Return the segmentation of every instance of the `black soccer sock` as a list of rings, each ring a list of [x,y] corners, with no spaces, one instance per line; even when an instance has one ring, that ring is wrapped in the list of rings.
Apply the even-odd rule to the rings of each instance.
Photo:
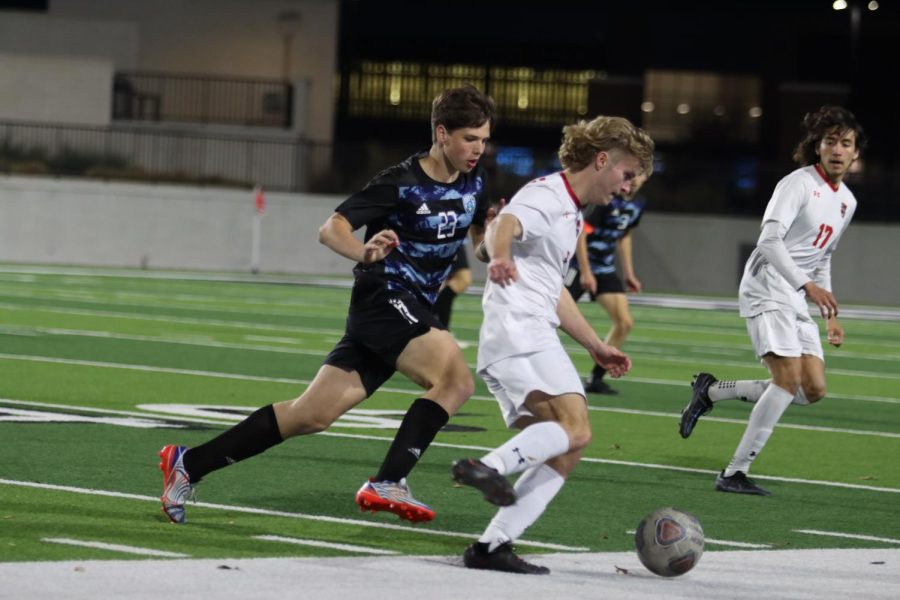
[[[457,295],[450,286],[445,286],[439,293],[437,298],[433,307],[433,311],[435,315],[445,327],[449,328],[452,305]]]
[[[183,459],[185,469],[189,474],[191,482],[195,483],[208,473],[256,455],[283,441],[278,427],[273,405],[270,404],[255,411],[242,421],[218,436],[199,446],[193,447],[186,452]]]
[[[593,381],[597,381],[602,380],[606,373],[606,370],[602,366],[595,364],[593,368],[591,378]]]
[[[390,481],[397,482],[409,474],[439,431],[449,421],[449,415],[443,407],[431,400],[424,398],[417,398],[407,412],[382,464],[374,479],[378,481]]]

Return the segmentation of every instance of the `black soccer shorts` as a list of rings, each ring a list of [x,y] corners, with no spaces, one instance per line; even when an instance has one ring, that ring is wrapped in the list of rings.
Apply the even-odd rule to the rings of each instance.
[[[369,397],[394,374],[398,357],[411,340],[428,332],[431,328],[446,329],[432,313],[432,308],[410,292],[395,290],[387,290],[387,282],[378,277],[360,276],[354,285],[344,336],[326,358],[324,362],[330,366],[357,371]]]

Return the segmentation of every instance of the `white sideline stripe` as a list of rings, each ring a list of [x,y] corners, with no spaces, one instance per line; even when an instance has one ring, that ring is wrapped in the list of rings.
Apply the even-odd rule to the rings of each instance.
[[[900,489],[827,481],[760,475],[754,474],[754,478],[796,483],[891,493],[900,493]],[[606,459],[583,457],[582,462],[655,469],[700,474],[717,475],[718,471],[705,469]],[[76,407],[71,406],[0,398],[0,404],[7,403],[19,405],[36,406],[70,410],[81,410],[91,412],[120,414],[147,417],[147,413]],[[314,434],[321,436],[391,442],[392,438],[373,435],[342,433],[327,431]],[[432,446],[483,452],[489,452],[495,449],[491,447],[433,442]],[[215,420],[175,415],[169,417],[175,420],[220,425],[232,425],[234,420]]]
[[[197,271],[161,271],[108,268],[97,268],[3,264],[0,268],[0,273],[98,278],[117,278],[183,281],[239,282],[305,285],[317,287],[351,288],[354,279],[344,276],[327,277],[299,274],[291,276],[263,274],[258,275]],[[669,308],[686,308],[704,310],[724,310],[736,312],[738,308],[738,300],[700,296],[690,296],[654,294],[639,294],[628,301],[637,306],[653,306]],[[900,319],[900,311],[887,307],[876,307],[864,305],[841,306],[841,314],[863,318],[896,320]],[[469,296],[482,296],[484,286],[476,283],[469,287],[465,293]]]
[[[178,553],[125,545],[65,538],[51,538],[45,537],[40,540],[44,542],[99,549],[138,555],[166,558],[190,558],[189,554]]]
[[[74,359],[66,359],[42,356],[10,354],[0,353],[0,360],[15,360],[105,368],[112,368],[148,372],[230,379],[248,381],[309,385],[311,380],[269,377],[163,367],[155,367]],[[779,428],[805,430],[891,438],[900,438],[898,433],[856,430],[792,424],[778,424]],[[680,418],[680,414],[605,407],[590,406],[589,410],[674,418]],[[401,388],[381,387],[381,391],[414,395],[420,395],[422,391]],[[744,424],[743,420],[714,417],[705,417],[704,420]],[[473,400],[494,402],[493,398],[478,395],[472,396]],[[672,383],[655,380],[654,383]]]
[[[718,545],[730,547],[750,549],[769,549],[773,547],[768,544],[749,543],[715,539],[704,537],[704,544],[707,545],[711,544],[714,545]],[[629,535],[633,535],[637,532],[634,530],[629,530],[625,533]]]
[[[266,331],[306,333],[341,336],[344,330],[303,327],[253,322],[231,321],[168,316],[137,313],[131,313],[85,309],[69,309],[41,306],[28,306],[6,303],[0,303],[0,309],[19,311],[44,312],[60,314],[122,319],[182,324],[214,326],[233,329],[261,330]]]
[[[900,433],[882,432],[868,431],[796,424],[778,423],[777,428],[802,430],[822,432],[845,433],[855,435],[860,435],[900,439]],[[652,416],[669,418],[681,415],[676,415],[672,413],[608,407],[589,406],[589,410],[593,411],[626,414],[631,414],[643,416]],[[746,425],[746,419],[738,419],[718,417],[712,417],[704,416],[702,420],[716,422]]]
[[[792,530],[795,532],[813,535],[825,536],[852,539],[870,541],[882,542],[890,544],[896,544],[900,545],[900,539],[887,538],[858,534],[853,534],[845,533],[803,529],[796,529]]]
[[[265,541],[281,542],[298,545],[325,548],[357,553],[381,555],[396,555],[401,554],[396,551],[339,543],[326,542],[315,540],[295,538],[272,535],[259,535],[252,538]]]
[[[299,519],[408,532],[420,534],[471,539],[477,538],[481,533],[466,533],[434,529],[430,529],[360,520],[290,512],[248,507],[200,502],[194,502],[190,506],[219,510],[261,515]],[[159,503],[158,497],[103,490],[4,479],[0,478],[0,485],[6,485],[118,498]],[[517,545],[569,552],[587,552],[589,548],[568,546],[557,544],[517,540]]]

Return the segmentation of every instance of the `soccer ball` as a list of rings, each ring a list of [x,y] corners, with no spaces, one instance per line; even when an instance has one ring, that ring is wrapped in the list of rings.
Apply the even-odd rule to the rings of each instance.
[[[704,549],[704,535],[700,522],[692,515],[675,507],[664,507],[653,511],[643,518],[639,524],[635,533],[635,541],[637,553],[640,560],[647,569],[660,576],[672,577],[684,574],[693,568],[699,561]]]

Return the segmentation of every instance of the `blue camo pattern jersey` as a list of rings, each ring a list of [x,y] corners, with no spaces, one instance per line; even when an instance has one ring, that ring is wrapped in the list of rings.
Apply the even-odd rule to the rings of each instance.
[[[366,226],[365,241],[383,229],[392,229],[398,236],[400,243],[384,260],[369,265],[357,264],[353,271],[356,276],[369,275],[383,278],[389,290],[402,290],[413,294],[429,305],[433,305],[441,285],[448,275],[457,252],[464,242],[470,225],[484,226],[488,207],[483,170],[479,167],[467,173],[461,173],[453,183],[442,183],[431,179],[423,170],[419,162],[428,152],[421,152],[378,174],[361,192],[352,196],[335,209],[351,223],[354,230]]]
[[[642,196],[627,200],[616,196],[606,207],[592,206],[591,210],[585,211],[585,231],[589,260],[592,272],[596,275],[606,275],[615,274],[615,253],[618,242],[629,231],[637,226],[645,208],[646,200]],[[572,267],[578,268],[577,260],[572,260]]]

